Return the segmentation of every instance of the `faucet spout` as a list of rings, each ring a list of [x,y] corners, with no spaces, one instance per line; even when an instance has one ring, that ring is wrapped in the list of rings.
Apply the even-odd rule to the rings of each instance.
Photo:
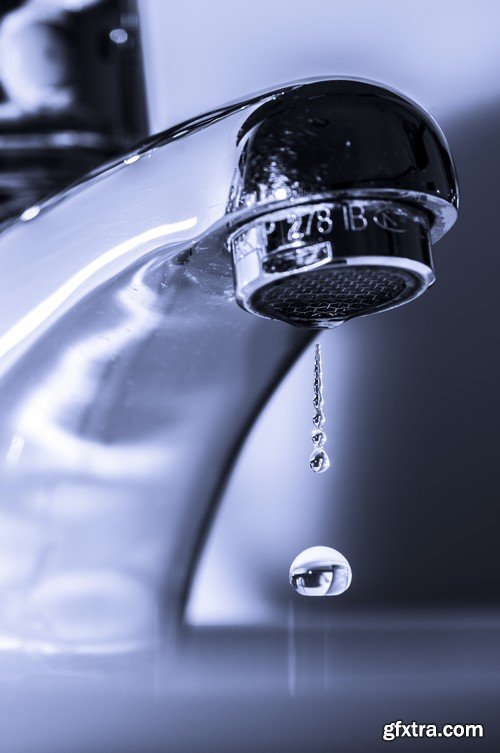
[[[197,555],[233,460],[250,426],[276,384],[311,338],[311,330],[409,300],[433,281],[430,247],[452,224],[456,214],[454,171],[443,136],[427,115],[399,95],[371,84],[338,80],[297,83],[226,107],[169,130],[46,203],[29,209],[0,235],[0,411],[3,418],[0,430],[0,551],[10,565],[0,571],[4,599],[0,608],[0,647],[38,646],[51,651],[114,651],[142,647],[153,641],[159,619],[180,617]],[[318,303],[335,294],[334,271],[344,265],[369,270],[383,294],[354,311],[352,298],[329,307]],[[348,245],[365,221],[386,241],[384,261],[367,244]],[[297,290],[298,275],[328,270],[327,289]],[[363,115],[379,110],[382,101],[387,112],[367,147]],[[333,232],[345,206],[351,221],[342,241]],[[303,306],[303,295],[317,297],[313,309]],[[389,151],[397,135],[401,148]],[[373,202],[360,215],[361,202]]]
[[[206,122],[152,143],[42,206],[31,208],[0,237],[1,260],[0,406],[3,418],[0,433],[1,476],[0,549],[8,567],[1,567],[0,647],[72,652],[129,650],[151,644],[160,618],[179,616],[196,552],[235,454],[253,419],[280,378],[308,340],[309,335],[247,315],[235,304],[230,253],[209,235],[224,219],[237,160],[234,135],[256,103],[216,114]]]

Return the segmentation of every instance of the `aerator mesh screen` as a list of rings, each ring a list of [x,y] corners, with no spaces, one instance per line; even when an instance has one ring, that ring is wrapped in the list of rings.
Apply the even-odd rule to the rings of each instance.
[[[303,325],[341,320],[391,307],[413,295],[421,284],[418,278],[406,270],[391,267],[373,266],[358,267],[352,266],[340,268],[326,268],[300,273],[272,282],[256,291],[251,299],[251,306],[257,312],[265,316]]]

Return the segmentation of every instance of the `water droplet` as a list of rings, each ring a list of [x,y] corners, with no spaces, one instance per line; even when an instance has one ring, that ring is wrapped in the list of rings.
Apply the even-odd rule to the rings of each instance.
[[[314,374],[313,387],[313,402],[314,412],[312,422],[314,427],[311,436],[314,448],[309,460],[309,465],[312,471],[316,473],[321,473],[327,470],[330,466],[330,460],[325,450],[323,449],[327,439],[326,434],[321,430],[325,422],[325,417],[322,409],[324,404],[323,393],[321,351],[320,343],[316,343],[315,348]]]
[[[326,471],[330,466],[330,461],[328,456],[324,449],[320,447],[312,452],[310,456],[309,463],[311,470],[316,473],[322,473]]]
[[[319,430],[313,429],[311,437],[314,447],[317,448],[323,447],[325,444],[327,439],[326,435],[323,431]]]
[[[125,44],[128,40],[128,34],[126,30],[122,28],[114,28],[109,33],[109,37],[111,41],[118,45]]]
[[[325,417],[323,411],[319,411],[313,415],[313,426],[317,429],[319,429],[324,425],[325,421]]]
[[[295,558],[290,567],[289,576],[290,584],[302,596],[333,596],[341,594],[349,588],[352,578],[352,571],[346,558],[339,552],[333,548],[322,546],[317,546],[306,549]]]
[[[276,200],[285,200],[289,197],[289,192],[287,188],[285,187],[279,187],[274,190],[274,196]]]

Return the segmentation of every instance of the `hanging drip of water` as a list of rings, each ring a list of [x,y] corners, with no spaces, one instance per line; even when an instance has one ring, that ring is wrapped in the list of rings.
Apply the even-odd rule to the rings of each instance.
[[[316,473],[321,473],[326,471],[330,466],[330,460],[324,448],[327,438],[323,430],[324,423],[325,423],[322,375],[321,344],[315,343],[314,376],[313,388],[314,392],[313,403],[314,408],[313,421],[313,428],[311,437],[314,448],[309,459],[309,465],[312,471]]]

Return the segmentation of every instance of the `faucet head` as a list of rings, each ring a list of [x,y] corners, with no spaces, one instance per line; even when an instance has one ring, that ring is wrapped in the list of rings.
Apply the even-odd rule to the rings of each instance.
[[[251,313],[303,327],[332,327],[350,318],[393,308],[416,298],[435,281],[431,247],[451,226],[457,217],[458,199],[455,172],[448,146],[438,126],[423,109],[400,94],[377,85],[361,81],[341,79],[310,83],[288,90],[254,112],[240,132],[241,156],[228,207],[235,218],[229,238],[238,304]]]

